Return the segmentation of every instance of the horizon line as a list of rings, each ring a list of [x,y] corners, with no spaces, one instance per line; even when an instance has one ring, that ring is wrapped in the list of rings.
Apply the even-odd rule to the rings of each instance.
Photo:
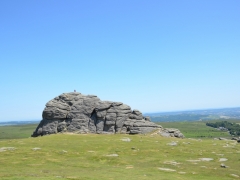
[[[190,109],[180,110],[176,110],[162,111],[147,112],[142,113],[145,114],[150,114],[159,113],[163,113],[178,112],[182,112],[191,111],[195,111],[210,110],[215,110],[220,109],[218,110],[223,109],[229,109],[240,108],[240,106],[236,107],[225,107],[213,108],[209,108],[195,109]]]

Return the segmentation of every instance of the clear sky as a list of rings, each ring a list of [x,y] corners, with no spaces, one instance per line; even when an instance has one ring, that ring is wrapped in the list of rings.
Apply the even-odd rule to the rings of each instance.
[[[158,112],[184,110],[229,107],[240,107],[240,0],[149,0],[53,0],[0,0],[0,88],[1,99],[0,108],[0,121],[11,120],[20,120],[41,119],[41,114],[47,101],[65,92],[70,92],[75,89],[83,94],[94,94],[103,100],[120,101],[144,112]]]

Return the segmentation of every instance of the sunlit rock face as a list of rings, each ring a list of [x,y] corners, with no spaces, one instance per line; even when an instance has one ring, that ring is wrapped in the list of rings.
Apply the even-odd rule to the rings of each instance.
[[[48,102],[42,114],[42,120],[31,136],[34,137],[46,135],[66,132],[77,133],[99,133],[97,134],[108,133],[141,134],[149,133],[156,130],[160,130],[163,128],[161,126],[151,122],[149,117],[144,117],[140,111],[136,110],[131,110],[131,107],[127,105],[120,102],[106,101],[101,101],[97,96],[93,95],[83,95],[77,92],[73,92],[69,93],[64,93],[56,97]]]

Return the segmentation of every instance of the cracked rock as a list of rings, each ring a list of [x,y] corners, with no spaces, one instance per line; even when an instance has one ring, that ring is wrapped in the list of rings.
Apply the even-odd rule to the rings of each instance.
[[[140,111],[135,109],[131,111],[131,107],[121,102],[105,101],[100,100],[97,96],[93,95],[84,95],[80,93],[76,92],[72,92],[68,93],[64,93],[47,102],[46,106],[42,114],[42,119],[34,132],[33,131],[32,137],[61,133],[69,133],[67,132],[82,134],[90,133],[105,134],[123,133],[124,134],[144,134],[149,133],[153,131],[159,130],[164,131],[170,135],[174,134],[175,137],[182,137],[183,135],[177,130],[169,132],[169,130],[163,130],[162,126],[161,126],[150,121],[150,117],[144,117]]]
[[[184,138],[184,136],[180,131],[180,130],[173,128],[164,128],[166,129],[161,129],[159,132],[160,135],[164,137],[171,137]]]

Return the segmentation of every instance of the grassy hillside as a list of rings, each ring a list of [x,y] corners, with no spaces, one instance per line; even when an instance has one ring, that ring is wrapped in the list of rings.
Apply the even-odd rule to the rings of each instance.
[[[165,128],[176,128],[180,130],[187,138],[207,138],[222,137],[226,137],[230,138],[231,136],[228,132],[220,131],[208,126],[206,126],[206,122],[204,121],[194,121],[188,122],[190,121],[187,121],[183,122],[163,122],[157,123],[163,126]],[[213,122],[217,122],[215,121],[210,121]]]
[[[16,139],[27,138],[31,136],[32,132],[36,129],[37,125],[38,124],[28,124],[26,125],[22,125],[6,126],[0,126],[0,142],[3,139]]]
[[[239,175],[240,151],[240,146],[234,141],[218,141],[210,139],[203,140],[166,138],[148,135],[144,136],[138,135],[65,135],[58,134],[36,138],[32,138],[0,141],[0,147],[13,147],[17,149],[13,150],[7,150],[0,153],[0,179],[4,180],[11,179],[84,179],[138,179],[205,179],[233,179],[235,175]],[[229,168],[220,168],[221,161],[219,162],[220,158],[224,158],[228,159],[225,163]],[[213,158],[213,161],[199,161],[199,158]],[[130,138],[131,142],[124,142],[121,139],[126,137]],[[173,141],[177,142],[177,146],[166,145]],[[158,169],[161,168],[167,168],[172,170],[172,172]],[[42,149],[36,150],[32,149],[37,147]],[[117,157],[107,155],[117,154]]]
[[[63,179],[104,180],[120,180],[124,179],[133,180],[137,179],[141,180],[152,179],[168,180],[173,179],[189,180],[196,179],[203,180],[207,179],[211,180],[220,179],[226,180],[235,179],[239,179],[240,148],[240,144],[235,141],[227,141],[213,140],[213,138],[199,138],[202,133],[207,137],[213,136],[225,136],[220,131],[211,131],[209,127],[202,122],[180,122],[176,123],[160,123],[165,127],[175,127],[179,129],[188,137],[196,137],[197,139],[189,138],[182,139],[161,137],[157,135],[103,135],[89,134],[85,135],[61,134],[46,136],[35,138],[28,138],[37,125],[33,125],[0,127],[0,132],[4,132],[7,139],[0,140],[0,180],[19,180],[23,179],[30,180],[34,179],[43,180]],[[25,138],[19,139],[9,139],[21,134]],[[130,142],[121,141],[126,138],[131,138]],[[177,142],[176,147],[168,144],[173,142]],[[219,167],[223,163],[228,167],[226,168]],[[209,162],[202,158],[213,158]],[[225,158],[226,161],[220,163],[221,158]],[[10,133],[14,131],[16,131],[13,136]],[[225,138],[230,135],[226,134]]]

